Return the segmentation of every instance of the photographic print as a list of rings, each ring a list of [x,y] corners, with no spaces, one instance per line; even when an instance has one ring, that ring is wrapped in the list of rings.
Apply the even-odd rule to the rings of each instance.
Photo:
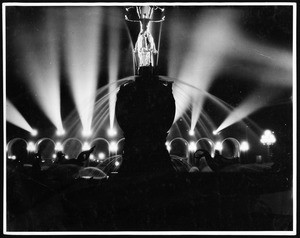
[[[296,168],[295,164],[296,154],[296,3],[189,3],[172,2],[98,3],[6,3],[2,4],[3,26],[4,164],[4,204],[3,225],[4,234],[50,235],[65,234],[90,234],[123,235],[127,234],[200,235],[208,234],[247,235],[267,234],[296,235]]]

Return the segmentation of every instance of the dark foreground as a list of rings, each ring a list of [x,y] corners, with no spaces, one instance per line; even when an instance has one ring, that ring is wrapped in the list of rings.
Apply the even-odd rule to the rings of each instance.
[[[290,209],[292,205],[292,199],[289,194],[292,186],[292,178],[286,172],[276,172],[269,170],[241,170],[237,172],[207,173],[184,173],[151,177],[140,176],[122,177],[116,174],[101,180],[77,178],[71,177],[77,167],[67,166],[55,174],[43,171],[33,175],[28,171],[8,173],[7,184],[7,231],[14,231],[229,231],[259,231],[292,230],[292,212],[285,212],[284,209]],[[268,204],[262,198],[268,196],[275,199]]]

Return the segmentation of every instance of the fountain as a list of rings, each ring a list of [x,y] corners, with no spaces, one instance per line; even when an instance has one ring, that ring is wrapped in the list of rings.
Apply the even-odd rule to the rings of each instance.
[[[121,174],[150,174],[170,172],[173,170],[172,166],[171,159],[165,145],[168,132],[173,123],[175,115],[175,101],[172,92],[172,82],[162,80],[153,72],[156,72],[152,54],[156,53],[155,45],[152,37],[148,30],[148,24],[152,21],[150,12],[147,18],[138,18],[141,23],[141,28],[135,49],[138,53],[136,57],[138,75],[135,75],[134,79],[122,85],[117,95],[116,108],[116,118],[121,129],[123,130],[125,139],[123,151],[123,162],[119,172]],[[138,12],[141,12],[140,7],[136,7]],[[151,6],[148,11],[154,11]],[[142,43],[149,41],[149,45]]]
[[[31,14],[29,22],[37,36],[44,31],[41,41],[48,40],[42,51],[36,50],[29,31],[21,23],[18,30],[11,26],[7,27],[8,46],[17,41],[25,50],[15,53],[27,55],[23,58],[16,57],[18,62],[28,62],[24,59],[31,59],[29,66],[25,63],[20,75],[33,87],[30,92],[38,92],[37,100],[46,100],[40,103],[56,130],[43,124],[30,126],[38,112],[32,117],[26,117],[26,101],[23,96],[10,102],[8,121],[29,132],[39,129],[38,137],[33,134],[23,141],[21,134],[8,132],[8,138],[19,135],[7,144],[8,163],[7,190],[7,226],[9,231],[54,231],[118,231],[201,230],[218,231],[227,230],[276,230],[276,227],[261,225],[266,219],[258,219],[263,213],[252,212],[251,208],[256,208],[258,196],[292,190],[292,174],[289,170],[269,169],[269,165],[250,163],[224,167],[236,161],[251,149],[251,153],[260,153],[255,141],[259,142],[261,129],[248,118],[250,114],[267,105],[284,90],[290,93],[291,83],[290,52],[253,41],[239,30],[233,22],[243,24],[236,17],[236,12],[249,12],[247,7],[237,11],[226,7],[200,7],[169,7],[165,22],[163,7],[115,7],[108,8],[93,6],[90,8],[53,8],[46,14],[38,15],[49,23],[46,27]],[[14,172],[16,165],[23,164],[21,158],[35,154],[40,153],[43,169],[27,179]],[[79,152],[95,147],[89,162],[82,166],[52,163],[63,152],[72,160]],[[13,10],[7,14],[7,21],[21,22]],[[140,31],[137,35],[127,28],[140,22]],[[15,69],[12,56],[8,62],[11,76]],[[286,136],[274,129],[279,141],[291,136]],[[66,34],[55,24],[65,22]],[[271,116],[282,121],[289,115]],[[254,70],[247,75],[244,65]],[[122,11],[126,13],[125,21],[120,21]],[[45,135],[42,128],[48,128],[51,135]],[[9,87],[17,91],[13,94],[21,94],[17,87]],[[164,37],[160,39],[163,21]],[[45,70],[49,62],[54,62],[49,69]],[[223,163],[214,163],[215,156]],[[9,77],[8,83],[15,81],[14,77]],[[289,124],[281,130],[285,130],[293,127]],[[30,174],[31,168],[26,166],[26,173]],[[63,99],[61,106],[58,91]],[[24,108],[17,104],[22,100]],[[122,37],[129,32],[131,37]],[[143,9],[148,9],[144,16]],[[248,84],[253,83],[247,91]],[[25,13],[27,8],[21,7]],[[264,123],[276,121],[272,119]]]

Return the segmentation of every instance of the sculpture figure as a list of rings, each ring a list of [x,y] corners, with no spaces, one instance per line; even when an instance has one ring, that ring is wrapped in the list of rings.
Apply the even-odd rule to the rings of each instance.
[[[154,20],[152,19],[153,11],[159,8],[162,13],[165,9],[157,7],[151,7],[150,5],[148,12],[146,13],[142,13],[142,11],[141,7],[136,7],[138,18],[139,19],[129,19],[126,14],[124,18],[128,21],[133,22],[139,22],[140,24],[140,32],[136,42],[135,47],[133,52],[138,55],[137,56],[138,64],[138,68],[143,67],[154,66],[153,54],[157,54],[158,52],[156,49],[154,40],[149,30],[149,26],[150,22],[160,22],[164,21],[165,17],[160,18],[162,19]],[[127,12],[130,8],[134,7],[125,8]]]

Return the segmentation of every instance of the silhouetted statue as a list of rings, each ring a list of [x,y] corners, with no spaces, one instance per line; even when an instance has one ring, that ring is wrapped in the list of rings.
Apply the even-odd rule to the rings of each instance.
[[[125,20],[140,23],[140,32],[135,49],[138,53],[139,65],[139,74],[135,76],[135,80],[130,81],[122,85],[117,95],[116,108],[116,118],[121,129],[123,130],[125,138],[122,157],[123,159],[122,164],[119,170],[119,174],[130,175],[162,175],[170,172],[174,172],[170,156],[166,148],[165,144],[168,131],[172,125],[175,115],[175,101],[172,92],[172,82],[160,80],[158,76],[154,75],[153,66],[154,66],[152,57],[156,50],[154,42],[148,28],[150,22],[160,22],[164,20],[164,17],[157,20],[152,19],[152,14],[154,10],[159,9],[161,13],[165,9],[154,7],[149,7],[148,13],[142,14],[142,7],[136,7],[138,19],[130,19],[125,15]],[[127,7],[126,11],[131,9]]]
[[[90,154],[94,151],[95,147],[94,145],[90,150],[84,151],[83,151],[78,155],[76,161],[77,159],[77,163],[81,166],[83,166],[85,162],[88,162],[89,160]]]
[[[142,12],[141,7],[136,7],[138,18],[139,19],[129,19],[126,14],[124,18],[128,21],[133,22],[139,22],[140,24],[140,32],[135,45],[134,52],[135,53],[137,53],[138,64],[138,68],[147,66],[151,66],[154,67],[154,63],[153,54],[157,54],[158,51],[156,49],[154,40],[149,30],[149,26],[150,22],[160,22],[164,21],[165,17],[156,20],[152,19],[153,10],[160,9],[160,11],[164,11],[164,9],[163,8],[155,7],[150,6],[148,12],[142,14]],[[134,8],[132,7],[126,9],[127,12],[130,8]]]
[[[66,159],[65,156],[66,155],[62,152],[61,151],[57,152],[57,158],[56,163],[59,164],[71,164],[80,166],[84,166],[85,162],[88,161],[90,155],[94,150],[95,146],[94,145],[91,149],[84,151],[80,152],[76,159],[74,158],[70,159]]]
[[[214,171],[219,171],[225,167],[229,165],[235,164],[239,163],[239,159],[237,158],[230,159],[225,157],[221,155],[219,151],[215,151],[215,155],[214,158],[212,158],[209,152],[205,150],[201,149],[200,149],[195,152],[194,156],[196,159],[200,159],[201,157],[205,157],[207,163],[210,168]]]

